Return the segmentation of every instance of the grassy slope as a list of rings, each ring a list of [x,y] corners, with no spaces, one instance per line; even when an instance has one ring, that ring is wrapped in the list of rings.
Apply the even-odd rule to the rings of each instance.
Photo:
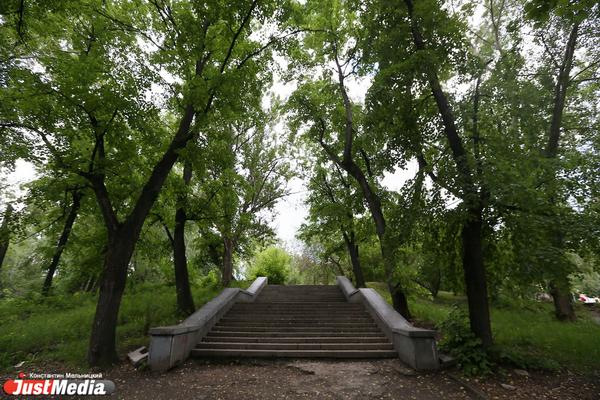
[[[5,369],[21,361],[32,363],[51,361],[74,367],[84,366],[92,321],[95,309],[96,296],[88,294],[76,294],[69,296],[57,296],[35,300],[7,299],[0,301],[0,363],[0,369]],[[175,287],[144,285],[125,292],[122,300],[117,331],[118,350],[122,354],[133,348],[148,344],[148,329],[153,326],[177,324],[182,318],[176,314]],[[219,293],[222,288],[216,287],[192,288],[196,307],[200,307]],[[242,281],[234,283],[236,287],[247,287],[250,283]]]
[[[524,363],[550,369],[565,367],[575,370],[600,369],[600,325],[592,321],[588,310],[579,304],[577,310],[579,318],[575,323],[557,321],[553,316],[552,304],[547,303],[530,303],[522,305],[491,306],[492,327],[496,343],[501,351],[519,359]],[[442,292],[436,302],[420,297],[412,298],[410,304],[412,312],[417,319],[437,324],[446,317],[453,304],[465,304],[465,298]],[[373,283],[368,285],[373,287],[390,302],[389,294],[383,284]]]

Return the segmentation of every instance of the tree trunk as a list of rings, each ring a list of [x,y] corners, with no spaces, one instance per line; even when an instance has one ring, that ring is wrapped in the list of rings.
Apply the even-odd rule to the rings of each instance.
[[[52,284],[53,278],[59,263],[63,251],[66,245],[70,235],[74,222],[77,217],[80,206],[80,202],[83,194],[76,190],[72,192],[72,205],[64,225],[63,230],[58,242],[51,262],[48,268],[45,280],[42,289],[42,295],[46,296],[49,294]]]
[[[175,225],[172,243],[173,247],[176,289],[177,295],[177,306],[179,311],[186,315],[192,314],[195,310],[193,298],[190,287],[186,254],[185,233],[185,226],[187,219],[185,208],[185,195],[180,200],[181,204],[177,209],[175,215]],[[186,161],[184,165],[183,179],[186,186],[188,186],[191,180],[192,171],[190,162]]]
[[[434,300],[436,299],[439,293],[440,288],[441,284],[441,271],[439,268],[435,271],[437,272],[435,277],[433,281],[431,284],[430,292]]]
[[[492,335],[488,301],[487,286],[483,257],[482,238],[482,209],[477,209],[468,211],[468,219],[464,224],[462,228],[463,262],[463,266],[469,311],[469,316],[471,329],[476,336],[481,339],[483,347],[488,347],[492,345]]]
[[[351,231],[349,236],[346,232],[343,232],[343,236],[347,247],[351,262],[353,273],[355,278],[356,286],[360,288],[366,288],[366,284],[364,278],[359,256],[359,246],[355,242],[355,235],[353,231]]]
[[[333,263],[334,269],[333,267],[334,273],[336,273],[335,270],[337,270],[337,274],[340,276],[346,276],[344,271],[340,263],[333,258],[334,257],[330,255],[327,259],[332,265]]]
[[[552,281],[550,284],[550,295],[552,296],[555,310],[555,314],[558,320],[563,321],[575,321],[576,317],[573,306],[569,288],[563,288],[559,286],[558,282]]]
[[[162,187],[172,167],[179,157],[179,152],[193,136],[188,132],[195,113],[193,106],[189,105],[180,123],[178,131],[165,153],[154,167],[137,200],[133,210],[129,215],[124,223],[120,223],[112,206],[110,197],[102,175],[87,174],[86,178],[91,181],[107,230],[109,239],[105,256],[99,291],[99,296],[94,319],[88,352],[88,362],[90,366],[108,366],[117,361],[116,344],[116,327],[118,314],[127,276],[128,265],[145,220],[155,202]]]
[[[233,259],[234,241],[228,237],[223,238],[224,249],[223,256],[222,279],[222,283],[223,287],[227,287],[230,283],[233,277]]]
[[[9,223],[13,212],[13,208],[11,204],[8,204],[4,214],[2,225],[0,227],[0,270],[1,270],[5,256],[9,247],[10,237]]]
[[[177,307],[180,312],[187,315],[192,314],[195,310],[194,303],[190,287],[186,255],[185,234],[186,215],[183,208],[177,208],[175,218],[175,226],[173,238],[173,246],[176,290],[177,294]]]
[[[396,311],[400,313],[404,318],[408,320],[413,319],[409,309],[407,297],[403,289],[398,282],[394,284],[389,278],[387,282],[388,289],[391,295],[393,307]]]
[[[411,315],[409,309],[406,295],[400,282],[396,282],[393,277],[393,272],[395,268],[394,252],[388,241],[386,230],[386,223],[379,196],[373,191],[364,174],[354,162],[343,162],[342,166],[349,174],[355,178],[361,188],[364,197],[367,203],[376,228],[376,232],[380,244],[380,248],[384,265],[384,269],[388,286],[393,302],[394,309],[407,319],[411,319]]]
[[[88,277],[86,281],[81,283],[79,286],[79,291],[83,291],[87,292],[90,285],[90,283],[92,278],[90,277]]]
[[[105,256],[97,306],[93,323],[88,354],[89,365],[106,367],[118,362],[118,356],[116,350],[116,330],[119,310],[122,297],[125,288],[129,261],[133,253],[139,234],[135,235],[131,229],[122,228],[110,237]]]
[[[579,32],[579,23],[574,23],[571,29],[556,82],[554,94],[554,103],[550,128],[548,134],[548,139],[544,153],[547,158],[556,159],[558,155],[559,143],[561,134],[562,122],[567,92],[570,82],[570,75]],[[567,272],[558,278],[554,277],[550,285],[550,293],[553,297],[556,317],[562,321],[575,321],[576,317],[570,294],[570,285]],[[555,165],[546,173],[550,175],[545,179],[549,184],[549,198],[552,211],[556,205],[557,201],[556,177],[557,171]],[[549,226],[551,240],[555,248],[564,251],[563,234],[560,221]]]
[[[572,68],[574,53],[575,53],[579,29],[579,23],[575,23],[572,27],[565,49],[565,51],[555,87],[553,111],[552,116],[551,123],[548,135],[548,141],[545,150],[546,157],[555,158],[558,152],[563,113],[566,101],[567,90],[570,83],[570,73]]]

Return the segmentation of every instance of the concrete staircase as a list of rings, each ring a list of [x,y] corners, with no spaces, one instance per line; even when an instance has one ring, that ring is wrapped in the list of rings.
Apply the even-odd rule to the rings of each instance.
[[[192,356],[203,357],[298,357],[343,358],[368,358],[399,357],[389,340],[375,323],[361,303],[347,303],[338,286],[303,285],[293,286],[267,285],[253,303],[236,303],[218,322],[192,351]]]

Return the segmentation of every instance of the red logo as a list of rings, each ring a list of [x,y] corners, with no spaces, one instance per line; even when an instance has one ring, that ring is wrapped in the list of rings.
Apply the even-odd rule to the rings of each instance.
[[[107,395],[115,391],[115,386],[113,382],[108,380],[82,379],[21,379],[27,376],[23,373],[19,373],[19,379],[9,379],[3,385],[4,392],[8,395],[42,395],[46,396],[51,395]]]

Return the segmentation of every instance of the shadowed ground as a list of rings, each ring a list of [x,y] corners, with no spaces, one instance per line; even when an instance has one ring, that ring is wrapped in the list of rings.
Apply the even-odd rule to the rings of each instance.
[[[390,359],[366,361],[260,360],[247,359],[228,361],[211,361],[191,360],[183,366],[163,375],[156,375],[149,372],[136,372],[131,366],[123,366],[108,375],[117,377],[118,399],[348,399],[469,399],[473,396],[446,372],[434,373],[417,373],[395,360]],[[484,382],[468,381],[470,386],[492,399],[600,399],[600,378],[568,374],[554,375],[531,373],[530,377],[524,377],[507,370],[506,375],[494,377]],[[508,390],[500,386],[501,382],[512,386],[516,389]]]

